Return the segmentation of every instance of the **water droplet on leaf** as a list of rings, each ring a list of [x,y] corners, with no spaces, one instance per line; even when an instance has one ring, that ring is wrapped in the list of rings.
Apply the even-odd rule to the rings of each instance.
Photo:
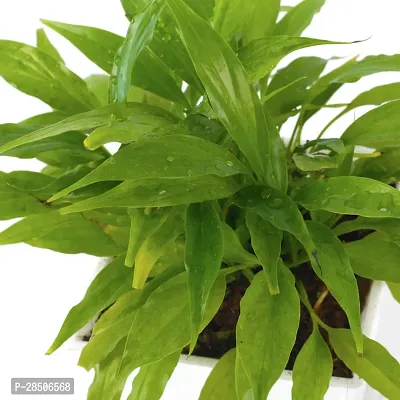
[[[111,164],[115,164],[116,161],[115,160],[112,156],[109,160],[110,165]]]
[[[172,162],[174,159],[172,156],[168,156],[167,159],[168,162]]]
[[[274,199],[268,203],[268,206],[271,208],[275,209],[279,209],[283,207],[284,205],[284,204],[283,200],[279,198],[276,198]]]

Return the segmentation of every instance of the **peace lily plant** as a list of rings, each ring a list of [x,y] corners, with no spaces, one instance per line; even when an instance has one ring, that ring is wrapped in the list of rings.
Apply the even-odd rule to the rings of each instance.
[[[282,7],[279,0],[122,0],[122,4],[131,23],[125,38],[100,29],[43,20],[43,24],[65,37],[106,73],[82,79],[70,71],[41,28],[37,34],[37,47],[6,40],[0,40],[0,76],[20,90],[47,103],[53,110],[16,124],[0,125],[1,155],[37,159],[48,165],[39,173],[27,171],[1,172],[1,219],[23,218],[0,234],[0,244],[23,243],[68,254],[81,253],[110,258],[109,264],[94,278],[83,300],[72,308],[47,354],[52,353],[91,320],[101,314],[78,364],[96,373],[87,398],[95,400],[120,399],[127,377],[140,366],[129,399],[159,400],[183,350],[202,355],[199,346],[207,330],[241,285],[240,315],[232,330],[218,332],[216,350],[225,345],[227,351],[210,374],[199,399],[246,399],[265,400],[290,359],[301,319],[308,318],[310,333],[294,361],[292,399],[322,399],[329,386],[334,361],[339,360],[389,399],[400,399],[400,365],[380,344],[362,335],[360,319],[360,298],[357,279],[386,281],[398,297],[400,280],[400,193],[392,186],[400,177],[400,82],[377,87],[344,104],[337,119],[359,106],[378,105],[353,122],[338,139],[327,139],[317,131],[313,141],[302,141],[302,128],[321,108],[337,106],[327,102],[342,86],[374,73],[400,70],[400,55],[382,55],[351,59],[326,74],[327,59],[303,56],[277,70],[278,62],[296,49],[338,42],[299,37],[325,1],[305,0],[295,7]],[[327,299],[343,312],[345,323],[340,329],[320,312]],[[279,130],[291,116],[298,120],[290,141],[282,143]],[[299,271],[306,271],[323,290],[309,290]],[[112,155],[103,145],[119,142],[119,149]],[[229,346],[223,341],[230,335],[234,343]]]

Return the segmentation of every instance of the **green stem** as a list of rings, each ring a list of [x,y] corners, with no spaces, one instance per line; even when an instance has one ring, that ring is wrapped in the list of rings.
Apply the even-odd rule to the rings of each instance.
[[[332,328],[325,324],[321,319],[316,313],[310,303],[308,298],[307,293],[302,282],[300,281],[296,281],[296,287],[301,301],[307,309],[311,316],[314,322],[317,322],[321,327],[327,331],[330,331]]]
[[[243,271],[242,269],[242,274],[248,279],[250,283],[252,282],[255,276],[255,274],[250,270],[252,269],[244,269]]]

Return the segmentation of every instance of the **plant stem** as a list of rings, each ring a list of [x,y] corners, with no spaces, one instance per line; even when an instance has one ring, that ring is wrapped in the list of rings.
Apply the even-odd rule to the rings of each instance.
[[[325,289],[324,291],[319,297],[313,307],[314,311],[317,312],[320,307],[329,293],[328,289]]]
[[[296,281],[296,286],[300,299],[310,314],[313,320],[314,321],[318,323],[321,327],[327,331],[329,331],[332,329],[328,325],[324,323],[314,310],[311,305],[308,298],[307,293],[302,282],[300,281]]]
[[[252,282],[255,276],[255,274],[250,270],[252,269],[244,269],[243,271],[242,269],[242,274],[248,279],[250,283]]]

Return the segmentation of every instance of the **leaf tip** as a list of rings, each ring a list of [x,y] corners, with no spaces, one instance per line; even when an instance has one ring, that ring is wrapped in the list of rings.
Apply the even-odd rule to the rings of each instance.
[[[280,294],[280,290],[279,287],[271,287],[270,286],[269,291],[272,296]]]

